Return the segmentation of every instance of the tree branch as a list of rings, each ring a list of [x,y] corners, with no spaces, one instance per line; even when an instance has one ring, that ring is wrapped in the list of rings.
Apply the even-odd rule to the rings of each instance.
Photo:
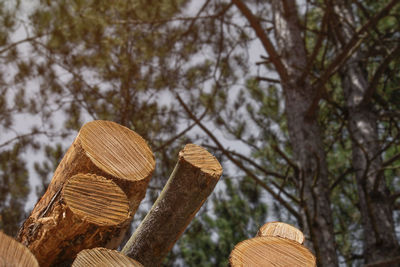
[[[354,171],[355,170],[351,167],[349,167],[346,171],[339,176],[332,184],[330,187],[330,191],[332,192],[335,187],[350,173]]]
[[[19,41],[13,43],[9,45],[1,50],[0,49],[0,54],[1,54],[23,43],[32,41],[41,37],[42,37],[42,35],[38,35],[40,36],[30,37],[26,38]]]
[[[368,104],[375,91],[378,84],[380,78],[388,67],[390,63],[400,55],[400,45],[396,45],[398,46],[390,52],[384,59],[375,72],[363,97],[363,99],[361,105],[365,105]]]
[[[330,78],[354,52],[358,47],[360,45],[363,38],[361,35],[366,32],[369,28],[374,26],[381,19],[386,16],[393,7],[400,2],[397,0],[391,0],[387,5],[378,12],[375,16],[371,18],[356,32],[355,32],[353,36],[347,44],[343,46],[342,51],[329,65],[321,76],[313,85],[317,89],[315,90],[320,90],[326,83]]]
[[[174,136],[167,141],[165,143],[153,150],[153,152],[157,152],[173,143],[176,140],[192,129],[196,124],[196,122],[195,122],[190,125],[184,130],[175,136]],[[200,117],[199,120],[200,121],[204,118],[207,112],[207,108]]]
[[[281,174],[275,172],[269,171],[264,168],[247,157],[237,152],[229,150],[226,150],[227,152],[232,154],[249,163],[262,172],[267,175],[273,176],[277,178],[284,179],[288,178],[287,177]],[[272,180],[268,182],[278,189],[286,196],[296,203],[299,204],[300,201],[292,195],[286,191],[280,186]],[[214,146],[204,144],[203,147],[207,147],[216,150],[220,149],[219,148]]]
[[[321,31],[320,31],[312,52],[310,56],[307,60],[307,64],[301,75],[299,79],[300,82],[304,80],[307,76],[311,70],[311,69],[320,49],[322,46],[325,35],[323,32],[326,26],[327,16],[328,18],[327,13],[325,13],[322,19]]]
[[[236,5],[236,6],[240,11],[246,18],[255,32],[262,44],[267,53],[269,54],[270,60],[274,65],[282,80],[287,80],[288,78],[287,71],[272,43],[266,34],[264,29],[261,25],[260,22],[254,15],[251,11],[242,1],[238,0],[232,0],[232,3]]]
[[[266,77],[258,76],[257,76],[254,78],[258,81],[264,81],[273,83],[277,83],[280,84],[281,82],[280,80]]]
[[[4,142],[0,144],[0,148],[4,147],[10,144],[15,141],[20,140],[24,138],[33,136],[42,134],[47,135],[49,134],[45,131],[32,131],[31,133],[23,134],[24,135],[19,135]]]

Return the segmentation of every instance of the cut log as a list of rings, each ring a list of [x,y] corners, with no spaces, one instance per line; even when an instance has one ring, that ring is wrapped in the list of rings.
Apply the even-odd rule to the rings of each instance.
[[[87,249],[80,252],[77,256],[75,260],[72,265],[72,267],[86,267],[90,266],[103,267],[143,267],[143,265],[136,261],[114,250],[103,248],[95,248],[93,249]]]
[[[28,267],[40,267],[35,257],[29,250],[29,249],[24,246],[20,243],[5,234],[0,230],[0,266],[5,267],[9,266]]]
[[[127,128],[112,122],[104,121],[93,121],[84,125],[73,143],[66,153],[55,172],[52,180],[46,192],[35,206],[30,216],[24,223],[18,235],[18,240],[29,248],[37,258],[40,264],[53,264],[48,257],[58,261],[57,257],[62,257],[52,251],[55,247],[45,243],[54,233],[60,239],[70,236],[68,227],[56,230],[59,225],[52,226],[52,222],[64,217],[64,210],[61,205],[60,200],[63,187],[69,179],[75,175],[93,174],[104,177],[114,182],[124,191],[129,203],[129,215],[131,220],[145,194],[147,186],[155,166],[154,157],[145,140],[137,134]],[[117,247],[129,225],[127,221],[115,236],[101,237],[102,243],[90,244],[86,242],[87,248],[80,245],[87,236],[81,235],[65,241],[63,246],[71,242],[82,249],[100,246],[105,246],[113,249]],[[78,252],[72,248],[68,245],[69,249]],[[94,231],[91,227],[90,231]]]
[[[298,229],[292,225],[281,222],[270,222],[265,224],[258,230],[257,236],[261,237],[264,236],[275,236],[289,239],[297,242],[301,244],[303,244],[304,240],[304,236],[302,232]]]
[[[295,241],[278,237],[269,236],[265,237],[257,237],[243,241],[237,244],[231,253],[229,261],[231,267],[246,266],[274,267],[278,266],[305,267],[312,267],[316,266],[315,258],[309,250],[297,242]]]
[[[125,193],[112,181],[103,177],[91,174],[79,174],[70,178],[66,183],[61,193],[60,199],[54,204],[46,217],[37,220],[41,225],[41,230],[33,243],[31,243],[31,248],[38,260],[41,266],[47,266],[56,265],[62,263],[72,262],[75,257],[82,249],[95,247],[104,245],[110,247],[114,247],[118,245],[111,241],[116,241],[114,237],[119,236],[121,231],[130,223],[130,219],[129,202]]]
[[[122,253],[140,262],[145,266],[159,266],[164,258],[173,246],[214,188],[222,173],[222,168],[217,159],[203,148],[193,144],[188,144],[179,153],[179,159],[168,181],[163,190],[151,209],[125,246],[122,251]]]
[[[127,221],[130,217],[129,202],[126,195],[121,189],[121,188],[112,181],[100,176],[85,174],[78,174],[69,179],[66,183],[63,190],[61,202],[65,203],[64,207],[69,209],[73,215],[81,218],[86,222],[101,226],[111,226],[120,225]]]

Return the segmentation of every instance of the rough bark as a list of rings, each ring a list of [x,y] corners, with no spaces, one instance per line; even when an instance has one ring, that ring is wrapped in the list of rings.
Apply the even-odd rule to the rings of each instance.
[[[272,46],[267,33],[263,29],[258,21],[247,7],[239,0],[232,0],[247,19],[265,48],[280,77],[281,83],[285,98],[285,108],[288,124],[289,136],[294,155],[300,174],[298,178],[299,182],[298,191],[300,195],[301,205],[302,225],[306,234],[310,237],[310,247],[314,249],[320,266],[338,266],[333,228],[333,222],[329,196],[329,184],[326,157],[323,147],[320,129],[317,120],[317,103],[314,99],[319,99],[319,92],[312,86],[308,80],[303,80],[302,73],[307,67],[307,55],[303,40],[295,0],[271,0],[276,45]]]
[[[361,52],[357,50],[350,58],[345,66],[341,68],[340,73],[345,100],[348,113],[348,127],[352,140],[352,163],[355,173],[357,184],[364,239],[364,258],[367,263],[389,259],[400,255],[400,248],[396,236],[389,193],[384,175],[381,171],[382,167],[382,156],[380,152],[381,148],[377,127],[377,115],[373,108],[368,90],[369,86],[365,63],[366,64]],[[336,1],[334,8],[336,16],[334,28],[338,45],[342,45],[348,42],[354,34],[353,28],[356,22],[351,9],[348,5],[341,1]]]
[[[122,253],[140,262],[145,266],[159,266],[164,258],[174,245],[202,205],[214,188],[222,173],[222,168],[217,159],[203,148],[193,144],[187,144],[179,154],[179,159],[173,172],[163,190],[151,209],[127,243],[123,249]]]
[[[5,234],[0,230],[0,266],[4,267],[8,266],[31,267],[40,267],[34,255],[24,246],[20,243]]]
[[[103,248],[95,248],[93,249],[87,249],[80,252],[77,256],[75,260],[72,265],[72,267],[86,267],[90,266],[105,267],[113,266],[114,267],[142,267],[143,265],[136,261],[114,250]]]
[[[295,241],[283,238],[271,236],[265,237],[257,237],[243,241],[236,245],[232,251],[229,258],[230,266],[234,267],[245,266],[281,266],[302,267],[306,266],[309,267],[316,266],[316,261],[314,255],[306,248],[297,242]]]
[[[64,186],[59,200],[53,204],[46,217],[37,220],[35,225],[33,226],[32,231],[36,231],[35,227],[39,227],[40,222],[41,231],[34,237],[34,241],[29,244],[29,248],[38,260],[41,266],[52,266],[65,262],[71,262],[82,249],[103,246],[114,248],[118,246],[120,242],[119,238],[120,234],[129,225],[131,216],[129,209],[129,202],[124,192],[112,181],[100,176],[85,174],[79,174],[70,178]]]
[[[301,201],[301,209],[304,231],[310,238],[311,243],[317,257],[318,265],[323,266],[338,266],[333,228],[333,222],[329,196],[329,184],[326,157],[323,146],[320,127],[317,120],[317,107],[314,102],[320,92],[313,88],[308,80],[301,81],[302,70],[307,67],[307,56],[304,44],[295,2],[291,0],[280,1],[274,0],[272,4],[277,50],[286,69],[288,76],[287,80],[281,79],[285,98],[285,107],[288,124],[289,136],[295,159],[300,170],[299,185],[299,190]]]
[[[31,214],[22,227],[18,235],[18,240],[29,248],[38,259],[39,263],[48,265],[53,264],[47,257],[52,257],[56,263],[61,260],[63,251],[59,256],[55,257],[52,253],[48,254],[41,246],[44,246],[43,241],[52,238],[49,234],[49,229],[53,229],[52,223],[57,221],[56,225],[66,223],[65,219],[71,218],[64,215],[63,200],[64,193],[62,189],[69,179],[77,174],[83,175],[92,174],[105,177],[119,186],[127,197],[129,205],[129,222],[132,218],[145,194],[148,183],[155,166],[154,156],[144,139],[134,132],[113,122],[103,121],[94,121],[84,125],[73,143],[65,155],[55,172],[52,180],[46,192],[35,206]],[[115,248],[121,240],[129,224],[124,223],[122,228],[110,235],[101,237],[102,245]],[[64,233],[58,234],[69,238],[63,244],[68,248],[68,242],[79,244],[87,237],[82,235],[73,237]],[[94,246],[87,243],[88,247],[80,246],[80,249],[89,248]],[[75,227],[71,220],[71,227]],[[56,245],[53,249],[59,249]],[[69,228],[65,224],[65,229]]]
[[[270,222],[265,224],[258,230],[257,237],[274,236],[289,239],[297,242],[301,244],[303,244],[304,240],[304,236],[302,232],[300,230],[293,226],[285,223],[279,222]]]

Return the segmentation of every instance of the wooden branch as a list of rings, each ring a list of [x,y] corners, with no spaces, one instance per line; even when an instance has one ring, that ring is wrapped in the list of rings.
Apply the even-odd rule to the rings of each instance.
[[[393,7],[394,8],[398,3],[398,0],[392,0],[365,23],[358,31],[354,33],[353,37],[343,46],[341,51],[331,62],[325,69],[324,73],[320,77],[317,81],[314,82],[313,86],[318,91],[325,86],[326,83],[330,78],[347,60],[354,52],[359,46],[362,42],[362,35],[375,25],[377,25],[378,21],[387,15]]]
[[[400,54],[400,45],[396,45],[398,46],[390,52],[383,60],[379,66],[376,70],[371,80],[370,79],[369,85],[367,89],[364,94],[362,102],[363,105],[367,105],[369,104],[372,97],[378,86],[378,83],[381,77],[385,72],[391,62],[397,58]]]
[[[263,81],[272,83],[276,83],[280,84],[282,82],[278,79],[269,78],[267,77],[257,76],[254,78],[258,81]]]
[[[195,126],[198,125],[194,122],[185,129],[178,134],[174,136],[165,142],[160,146],[154,149],[153,152],[157,152],[162,150],[164,148],[170,145],[179,138],[185,134],[189,131]],[[207,113],[208,109],[206,108],[203,113],[199,118],[200,121],[204,118]]]
[[[44,36],[45,35],[37,35],[39,36],[28,37],[24,39],[17,41],[9,45],[1,50],[0,49],[0,54],[2,54],[7,51],[21,44],[26,42],[30,42],[35,40]]]
[[[272,42],[269,38],[266,32],[260,23],[259,19],[253,14],[246,4],[239,0],[232,0],[232,2],[240,11],[245,17],[261,42],[264,48],[268,54],[270,60],[274,65],[276,69],[279,74],[281,80],[288,80],[288,75],[287,70],[282,61],[277,51],[276,51]]]
[[[306,248],[297,242],[292,240],[273,236],[268,236],[266,237],[257,237],[243,241],[236,245],[230,255],[229,261],[231,267],[246,266],[261,266],[270,267],[277,266],[306,267],[316,266],[316,260],[313,254]]]
[[[94,121],[84,125],[73,143],[66,153],[55,172],[52,180],[46,192],[36,205],[28,219],[24,223],[18,235],[18,240],[30,249],[35,255],[41,265],[46,266],[52,264],[52,260],[56,262],[63,260],[67,257],[74,257],[80,251],[71,247],[76,245],[79,249],[90,248],[94,246],[106,246],[110,248],[116,248],[123,236],[132,218],[145,194],[147,186],[155,166],[153,154],[144,139],[131,130],[112,122],[104,121]],[[129,217],[126,223],[123,223],[118,231],[99,238],[99,243],[93,244],[84,241],[88,236],[73,236],[74,229],[65,229],[55,232],[55,227],[59,227],[68,221],[71,216],[65,213],[64,198],[68,198],[69,191],[62,191],[68,180],[76,174],[87,175],[93,174],[104,177],[112,181],[122,189],[127,198],[129,210]],[[49,246],[50,239],[55,244],[59,244],[64,237],[63,243],[59,246]],[[96,230],[92,226],[88,231],[95,234]],[[90,195],[96,195],[98,191],[86,192]],[[67,247],[73,252],[67,253],[63,247]],[[75,228],[75,222],[71,223],[68,228]],[[89,216],[84,219],[93,224]],[[52,232],[58,237],[52,237]],[[56,252],[59,248],[63,251],[58,251],[60,255]],[[81,229],[75,233],[81,233]],[[72,218],[80,217],[77,215]]]
[[[245,161],[256,168],[262,172],[266,175],[273,176],[277,178],[284,179],[285,179],[285,175],[284,175],[280,173],[274,172],[266,169],[257,163],[256,164],[255,160],[248,157],[238,152],[232,150],[226,149],[226,153],[228,153],[238,157],[242,160]],[[202,146],[207,147],[215,150],[219,150],[220,148],[215,146],[209,145],[204,145]]]
[[[317,57],[320,50],[323,44],[324,38],[326,37],[326,33],[324,33],[327,23],[328,17],[327,12],[324,12],[321,24],[321,29],[317,36],[313,50],[311,54],[308,58],[307,60],[307,64],[303,71],[298,80],[299,84],[300,84],[304,81],[307,76],[311,71],[312,67],[316,65],[314,61]]]
[[[30,267],[40,267],[35,257],[29,250],[29,249],[24,246],[20,243],[5,234],[0,230],[0,266],[7,266]]]
[[[75,260],[72,265],[72,267],[82,267],[94,266],[98,266],[129,267],[143,267],[143,265],[136,261],[114,250],[103,248],[96,248],[90,249],[82,250],[77,256]]]
[[[149,212],[123,249],[122,253],[132,258],[137,260],[146,266],[159,266],[164,258],[174,245],[202,205],[214,188],[222,173],[222,168],[218,160],[202,147],[192,144],[188,144],[179,153],[179,159],[172,174],[160,195]]]
[[[302,232],[298,229],[292,225],[280,222],[271,222],[264,224],[259,230],[257,234],[258,237],[274,236],[289,239],[297,242],[301,244],[305,243],[304,242],[304,236]]]

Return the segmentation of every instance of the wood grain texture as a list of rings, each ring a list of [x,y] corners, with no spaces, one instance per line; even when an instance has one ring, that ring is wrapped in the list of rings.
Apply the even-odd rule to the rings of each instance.
[[[301,244],[303,244],[304,240],[304,236],[302,232],[298,229],[292,225],[281,222],[270,222],[265,224],[258,230],[257,236],[261,237],[264,236],[275,236],[289,239],[297,242]]]
[[[75,260],[72,265],[72,267],[86,267],[90,266],[103,267],[142,267],[143,265],[136,261],[114,250],[103,248],[95,248],[93,249],[87,249],[80,252],[77,256]]]
[[[71,262],[80,251],[86,248],[91,248],[100,246],[104,246],[113,248],[119,245],[119,240],[113,238],[120,235],[120,234],[130,222],[131,215],[129,209],[129,202],[125,193],[113,181],[97,175],[89,174],[77,174],[68,180],[62,190],[59,199],[48,213],[46,217],[39,219],[42,224],[35,241],[31,247],[41,266],[54,266],[63,263]]]
[[[29,248],[37,258],[40,264],[52,265],[47,257],[52,253],[43,249],[45,243],[54,229],[60,225],[52,223],[56,219],[65,217],[64,209],[60,203],[61,191],[68,180],[76,174],[87,174],[101,176],[112,181],[120,187],[127,197],[129,203],[130,219],[131,220],[145,194],[147,186],[155,167],[154,157],[145,140],[133,131],[116,123],[107,121],[92,121],[83,126],[57,168],[46,192],[35,206],[30,216],[24,223],[18,235],[18,240]],[[114,236],[108,235],[102,239],[105,243],[95,246],[105,246],[116,249],[130,223],[126,223]],[[64,240],[64,247],[68,243],[80,244],[87,236],[77,236],[69,240]],[[64,238],[66,234],[59,232],[57,234]]]
[[[232,252],[231,251],[229,262],[232,267],[246,266],[281,267],[312,267],[316,266],[315,258],[309,250],[297,242],[295,241],[283,238],[271,236],[265,237],[257,237],[243,241],[236,245]]]
[[[100,176],[92,175],[80,175],[78,174],[69,179],[63,189],[63,200],[65,204],[71,211],[74,215],[89,223],[95,224],[101,226],[113,226],[122,224],[128,220],[130,216],[129,206],[129,202],[124,192],[112,181]]]
[[[140,262],[145,266],[159,266],[164,258],[171,249],[214,188],[222,173],[222,168],[217,159],[202,147],[192,144],[188,144],[179,153],[179,158],[174,170],[160,195],[147,215],[125,246],[121,252]]]
[[[24,246],[20,243],[5,234],[0,230],[0,266],[3,267],[11,266],[26,267],[40,267],[35,257],[29,250],[29,249]]]

